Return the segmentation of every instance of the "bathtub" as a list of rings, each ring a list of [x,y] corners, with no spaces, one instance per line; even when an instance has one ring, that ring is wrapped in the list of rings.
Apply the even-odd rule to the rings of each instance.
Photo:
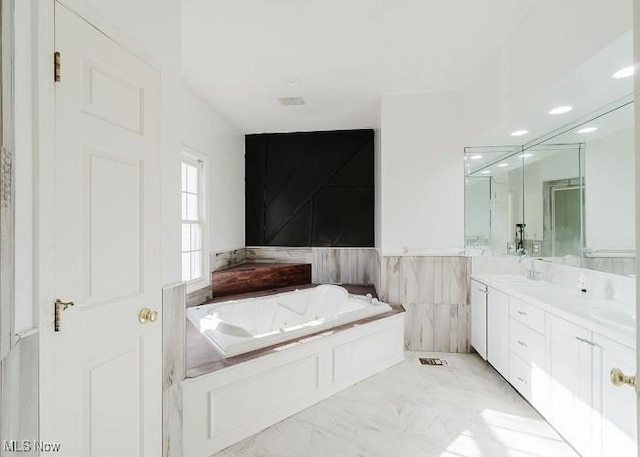
[[[343,287],[332,285],[321,285],[314,288],[293,291],[270,296],[238,300],[192,307],[187,309],[187,317],[216,348],[224,358],[242,354],[369,317],[391,311],[391,307],[387,304],[367,296],[351,295]]]

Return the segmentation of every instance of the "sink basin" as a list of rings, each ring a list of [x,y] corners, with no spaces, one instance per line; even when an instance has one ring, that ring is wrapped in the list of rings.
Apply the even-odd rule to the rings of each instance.
[[[506,284],[520,286],[541,286],[547,283],[543,281],[539,280],[533,280],[529,279],[524,276],[504,274],[506,275],[502,275],[496,276],[496,279]]]
[[[636,325],[636,317],[632,310],[627,311],[603,309],[605,310],[594,310],[589,312],[590,316],[602,322],[612,325],[624,327],[630,329],[635,329]]]

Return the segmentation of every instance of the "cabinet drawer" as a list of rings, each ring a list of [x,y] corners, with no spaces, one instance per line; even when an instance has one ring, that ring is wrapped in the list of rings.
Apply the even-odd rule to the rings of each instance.
[[[539,333],[544,335],[545,331],[545,316],[544,311],[520,300],[511,296],[509,308],[510,312],[510,316]]]
[[[545,369],[545,340],[543,335],[534,331],[512,318],[509,318],[509,346],[511,351],[525,361],[542,369]]]
[[[519,393],[523,395],[529,402],[531,398],[531,366],[512,352],[510,352],[509,361],[509,380]]]

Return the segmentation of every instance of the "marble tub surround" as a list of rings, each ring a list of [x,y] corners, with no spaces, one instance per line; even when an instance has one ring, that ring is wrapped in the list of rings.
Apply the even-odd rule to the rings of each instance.
[[[376,260],[377,254],[375,248],[334,248],[304,247],[300,248],[290,247],[246,247],[245,252],[247,261],[285,262],[294,263],[312,263],[312,283],[355,284],[374,284],[376,279]]]
[[[182,440],[183,436],[182,411],[182,381],[185,376],[185,326],[175,324],[185,321],[186,295],[186,283],[182,283],[163,288],[162,321],[163,331],[163,457],[182,457]]]
[[[218,453],[215,457],[323,457],[330,456],[353,457],[483,457],[491,456],[512,457],[579,457],[571,447],[562,440],[552,427],[487,364],[474,354],[446,354],[408,351],[403,362],[365,380],[281,422]],[[450,367],[421,366],[417,359],[426,356],[443,357],[449,361]]]
[[[571,288],[545,281],[532,281],[524,285],[520,283],[526,277],[520,276],[497,274],[473,274],[472,278],[482,283],[495,288],[511,296],[536,306],[546,312],[576,324],[586,329],[632,348],[636,347],[635,328],[618,325],[599,319],[593,316],[604,311],[615,311],[635,316],[635,307],[622,302],[605,299],[593,294],[583,294],[575,286]],[[514,279],[520,280],[514,284]]]
[[[210,285],[186,294],[186,306],[195,306],[206,302],[212,299],[212,289]]]
[[[307,342],[312,342],[324,337],[334,335],[340,332],[383,319],[405,312],[404,308],[399,305],[393,305],[391,311],[371,317],[366,318],[316,333],[304,336],[269,347],[232,357],[223,358],[219,353],[191,322],[187,322],[186,332],[187,338],[187,361],[186,378],[194,378],[271,354],[275,354],[287,349],[303,345]]]
[[[186,322],[186,377],[192,378],[249,360],[254,359],[268,353],[280,350],[285,347],[313,337],[312,335],[271,347],[230,358],[224,359],[191,322]],[[318,284],[307,284],[309,285],[287,287],[226,297],[213,298],[209,303],[214,303],[237,299],[251,298],[259,296],[267,296],[300,289],[315,287]],[[342,285],[351,293],[362,295],[370,293],[376,298],[375,290],[372,286],[352,285]],[[342,326],[339,329],[345,329],[361,323],[379,318],[387,317],[386,314]],[[403,307],[395,306],[392,315],[405,311]]]
[[[469,352],[470,317],[468,293],[468,258],[460,256],[435,257],[431,256],[380,256],[380,280],[379,293],[382,301],[402,304],[407,311],[405,322],[405,348],[409,350],[439,351],[446,352]]]
[[[221,251],[213,252],[210,253],[209,271],[215,271],[221,269],[227,268],[245,261],[246,257],[245,247]]]

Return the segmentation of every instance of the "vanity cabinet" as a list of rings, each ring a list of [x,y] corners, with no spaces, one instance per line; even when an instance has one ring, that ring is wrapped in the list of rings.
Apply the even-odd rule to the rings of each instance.
[[[508,295],[493,288],[489,287],[487,297],[487,359],[492,366],[505,378],[509,378],[509,329],[508,325],[509,317],[509,297]]]
[[[488,295],[487,286],[477,281],[471,280],[471,345],[485,361],[487,359],[487,299]]]
[[[618,368],[626,374],[636,374],[636,356],[635,351],[600,335],[594,334],[593,340],[596,345],[594,351],[595,358],[594,363],[594,406],[595,420],[594,424],[596,429],[595,455],[600,456],[634,457],[638,454],[636,448],[637,438],[636,398],[635,390],[626,385],[616,386],[611,382],[610,376],[612,368]]]
[[[577,325],[552,315],[547,315],[547,369],[549,380],[549,403],[548,420],[583,457],[592,457],[592,429],[593,361],[592,352],[594,345],[591,332]]]
[[[479,321],[472,323],[475,349],[484,348],[483,357],[535,408],[539,411],[560,434],[584,457],[637,457],[636,398],[635,390],[626,385],[616,386],[611,382],[611,369],[618,368],[627,375],[636,375],[636,351],[633,349],[544,309],[496,288],[474,280],[472,286],[472,304],[479,305],[471,318],[480,315]]]

